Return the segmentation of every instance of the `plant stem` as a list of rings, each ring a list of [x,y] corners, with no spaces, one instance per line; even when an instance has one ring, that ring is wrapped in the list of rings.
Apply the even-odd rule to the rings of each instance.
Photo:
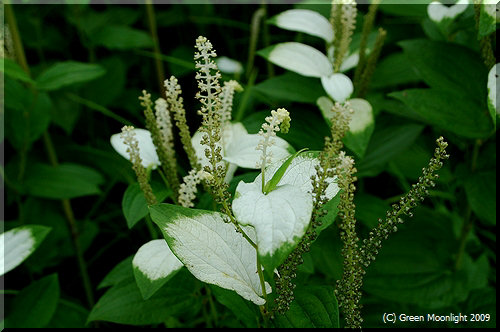
[[[156,73],[158,82],[159,90],[162,92],[161,95],[165,94],[164,80],[165,82],[163,62],[160,57],[161,53],[157,31],[157,28],[155,16],[152,0],[146,0],[145,2],[147,17],[148,24],[149,28],[153,41],[153,48],[155,61]]]
[[[246,77],[249,78],[253,70],[255,54],[256,50],[261,20],[265,16],[266,12],[265,8],[261,7],[255,11],[252,17],[251,26],[250,38],[249,45],[249,50],[247,64],[246,73]]]

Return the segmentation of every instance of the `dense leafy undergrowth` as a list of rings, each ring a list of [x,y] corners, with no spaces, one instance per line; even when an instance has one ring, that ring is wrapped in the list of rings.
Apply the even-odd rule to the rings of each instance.
[[[350,297],[360,290],[362,327],[496,327],[496,155],[497,83],[495,6],[467,4],[430,9],[426,4],[358,4],[354,21],[339,26],[329,1],[288,5],[269,4],[99,5],[5,5],[5,27],[2,33],[3,121],[2,144],[5,160],[1,168],[5,195],[2,242],[2,294],[5,308],[4,327],[115,327],[119,326],[186,327],[352,327]],[[172,106],[162,82],[174,75],[182,88],[183,105],[190,136],[200,127],[210,127],[210,108],[200,115],[199,80],[193,56],[204,35],[216,49],[221,84],[232,81],[229,115],[233,146],[224,147],[224,164],[235,165],[226,187],[214,170],[196,173],[179,126],[173,127],[175,164],[165,173],[166,161],[143,170],[152,191],[149,199],[129,162],[109,140],[125,126],[147,128],[144,111],[147,100],[142,90],[150,92],[152,101],[162,96]],[[297,178],[317,175],[326,136],[337,135],[332,117],[345,102],[353,107],[352,121],[341,141],[355,164],[354,200],[325,189],[323,206],[309,196],[311,189],[297,189]],[[349,238],[342,220],[356,220],[357,239],[372,239],[378,224],[400,216],[404,221],[375,252],[376,258],[361,275],[345,263],[354,260],[342,249]],[[448,142],[449,159],[436,166],[438,177],[416,209],[386,215],[400,201],[428,166],[440,135]],[[262,143],[258,134],[271,110],[276,110],[275,142],[272,159],[261,159]],[[197,197],[182,207],[177,189],[188,174],[200,176]],[[307,250],[299,250],[299,264],[287,262],[308,235]],[[228,282],[224,265],[243,268]],[[334,33],[350,26],[355,30],[343,41]],[[210,251],[229,260],[211,262]],[[353,288],[341,278],[352,273]],[[268,237],[269,232],[283,232],[283,238]],[[261,173],[268,160],[274,170]],[[346,205],[354,215],[342,218]],[[294,232],[284,231],[293,220]],[[218,196],[218,189],[232,196]],[[256,204],[262,195],[268,202]],[[293,293],[286,293],[291,280]]]

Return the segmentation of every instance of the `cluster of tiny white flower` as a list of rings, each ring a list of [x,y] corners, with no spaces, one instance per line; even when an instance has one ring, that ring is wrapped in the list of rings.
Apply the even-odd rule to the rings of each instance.
[[[180,185],[178,202],[181,206],[189,208],[194,207],[194,205],[192,201],[196,198],[197,188],[196,186],[203,180],[208,180],[211,176],[209,173],[202,170],[198,171],[193,168],[183,179],[183,183]]]
[[[271,115],[265,118],[266,122],[262,124],[262,128],[260,129],[259,134],[264,138],[257,144],[256,150],[261,150],[262,152],[261,160],[257,163],[257,167],[264,171],[265,165],[271,163],[272,153],[266,149],[274,144],[274,140],[272,140],[272,137],[275,137],[277,132],[280,131],[280,125],[283,124],[288,128],[290,120],[289,112],[285,108],[280,108],[277,110],[272,110]]]

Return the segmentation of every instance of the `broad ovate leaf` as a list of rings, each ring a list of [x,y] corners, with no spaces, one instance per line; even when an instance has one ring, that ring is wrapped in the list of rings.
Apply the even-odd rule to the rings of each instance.
[[[487,85],[488,91],[488,106],[489,110],[494,122],[496,121],[496,115],[500,114],[500,110],[499,103],[497,99],[499,87],[499,77],[498,72],[499,64],[495,64],[489,72],[488,77],[488,81]]]
[[[151,133],[145,129],[136,128],[131,131],[135,133],[135,137],[138,142],[139,152],[143,167],[148,168],[156,169],[160,164],[159,158],[152,140]],[[128,147],[122,138],[120,133],[111,136],[110,140],[111,144],[115,150],[117,152],[125,158],[130,160],[130,156],[127,151]]]
[[[132,264],[135,278],[144,300],[150,297],[170,279],[183,265],[172,252],[164,239],[159,239],[150,241],[140,247],[133,259]]]
[[[438,23],[446,19],[452,20],[466,10],[470,0],[460,0],[452,6],[444,6],[441,2],[437,1],[433,1],[428,5],[427,10],[429,16],[431,20]]]
[[[258,305],[265,304],[259,277],[257,273],[257,253],[250,243],[235,229],[234,225],[226,222],[227,216],[216,212],[185,208],[169,204],[159,204],[150,207],[150,213],[153,220],[160,228],[171,250],[195,277],[204,282],[234,291],[244,298]],[[250,238],[256,238],[252,228],[248,227],[244,229]],[[271,286],[266,283],[266,292],[271,293]]]
[[[350,97],[353,92],[354,88],[351,79],[347,76],[341,73],[336,73],[329,76],[325,76],[321,77],[321,82],[323,87],[330,97],[334,100],[342,103],[346,101]]]
[[[329,76],[333,74],[333,70],[332,65],[325,54],[324,54],[315,48],[301,43],[293,42],[287,42],[274,45],[259,51],[257,53],[267,59],[274,64],[302,75],[310,77],[316,77]]]
[[[292,185],[285,185],[279,186],[267,194],[263,194],[261,183],[245,183],[241,181],[238,185],[232,206],[235,217],[241,225],[249,225],[255,228],[259,256],[266,270],[271,271],[282,263],[299,242],[306,231],[311,217],[313,205],[312,196],[299,187]]]
[[[273,269],[282,262],[304,234],[310,220],[313,202],[311,177],[316,175],[316,167],[320,164],[317,158],[317,152],[303,152],[294,158],[281,177],[275,188],[266,195],[262,193],[262,173],[258,175],[252,183],[240,182],[237,187],[233,204],[233,211],[239,223],[253,226],[255,229],[260,257],[266,270]],[[265,181],[272,179],[286,159],[269,165],[265,170]],[[340,189],[333,179],[329,177],[325,195],[327,199],[333,198]]]
[[[0,276],[10,271],[22,263],[27,258],[31,255],[40,244],[51,229],[49,227],[38,225],[25,225],[10,230],[4,233],[0,234]]]
[[[324,39],[327,43],[331,43],[334,37],[333,32],[333,28],[329,21],[323,16],[317,12],[305,9],[292,9],[283,12],[270,19],[269,22],[283,29],[301,32]]]

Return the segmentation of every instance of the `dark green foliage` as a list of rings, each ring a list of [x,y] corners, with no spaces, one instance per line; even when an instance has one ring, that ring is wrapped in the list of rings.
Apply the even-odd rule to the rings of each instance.
[[[202,4],[154,4],[160,53],[155,55],[145,4],[99,5],[87,1],[72,5],[10,5],[17,22],[17,33],[6,9],[5,16],[11,36],[19,36],[27,63],[14,43],[15,59],[8,44],[0,67],[3,84],[1,138],[5,159],[0,168],[5,196],[1,231],[35,223],[51,229],[35,252],[20,265],[2,277],[6,316],[0,327],[54,328],[85,327],[120,328],[126,326],[163,327],[342,327],[346,324],[333,288],[343,276],[342,242],[336,217],[340,196],[326,204],[313,240],[294,260],[293,283],[278,284],[269,270],[264,272],[274,291],[269,296],[270,311],[275,315],[266,322],[260,308],[231,291],[202,283],[183,268],[145,301],[133,276],[132,259],[140,246],[161,233],[150,221],[147,205],[128,161],[114,152],[109,139],[126,124],[145,129],[145,118],[138,99],[143,88],[152,94],[152,98],[165,97],[158,82],[155,58],[162,62],[164,79],[176,74],[182,89],[187,123],[192,133],[200,126],[193,59],[195,38],[201,34],[211,40],[219,56],[226,56],[239,61],[246,70],[239,74],[222,74],[221,82],[236,78],[245,91],[234,98],[233,117],[244,124],[249,133],[256,134],[270,110],[285,106],[291,117],[289,134],[278,133],[297,150],[321,151],[330,129],[315,101],[326,94],[318,78],[304,77],[270,64],[253,53],[278,43],[293,41],[306,43],[325,53],[324,41],[269,25],[251,26],[253,14],[263,7],[266,13],[264,20],[295,6],[288,4],[255,4],[217,5],[209,1]],[[382,245],[375,259],[365,271],[360,310],[364,327],[386,327],[381,318],[386,311],[411,315],[490,314],[489,321],[464,323],[398,322],[393,327],[496,327],[496,115],[488,112],[487,67],[483,58],[487,42],[495,54],[496,23],[481,9],[476,29],[472,5],[446,28],[428,19],[426,1],[410,1],[405,5],[382,0],[367,45],[372,48],[378,27],[387,29],[387,37],[364,97],[372,105],[375,124],[359,137],[346,136],[347,153],[354,157],[357,177],[354,200],[360,248],[381,219],[391,218],[385,213],[413,187],[434,153],[436,138],[444,136],[450,158],[439,171],[434,187],[429,186],[426,198]],[[156,170],[151,172],[151,185],[158,202],[172,203],[173,193]],[[190,165],[175,128],[175,147],[179,180],[190,171]],[[238,168],[228,190],[232,195],[239,181],[252,182],[258,171]],[[220,210],[200,184],[196,209]],[[363,15],[369,6],[358,4],[358,21],[350,51],[360,44]],[[274,303],[278,287],[287,287],[286,311],[278,314]],[[311,8],[328,18],[331,4],[297,4],[294,8]],[[250,50],[251,31],[257,31],[257,50]],[[355,68],[343,73],[353,79]],[[249,57],[254,57],[252,68],[246,68]]]

